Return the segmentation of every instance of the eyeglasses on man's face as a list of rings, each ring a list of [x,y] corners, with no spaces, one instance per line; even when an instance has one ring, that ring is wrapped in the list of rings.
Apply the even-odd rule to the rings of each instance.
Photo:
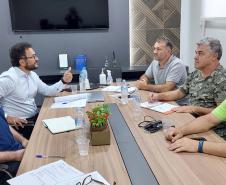
[[[20,59],[31,59],[38,60],[38,56],[35,54],[31,55],[33,56],[25,56]]]
[[[106,185],[104,183],[95,179],[93,179],[91,175],[89,175],[85,178],[83,178],[85,179],[81,182],[76,183],[76,185],[87,185],[91,183],[92,182],[94,182],[101,185]]]

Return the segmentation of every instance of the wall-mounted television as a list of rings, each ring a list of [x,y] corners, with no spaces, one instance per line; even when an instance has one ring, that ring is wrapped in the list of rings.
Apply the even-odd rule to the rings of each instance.
[[[63,30],[67,30],[90,29],[109,29],[108,0],[9,0],[9,4],[11,17],[12,29],[14,31],[30,31]]]

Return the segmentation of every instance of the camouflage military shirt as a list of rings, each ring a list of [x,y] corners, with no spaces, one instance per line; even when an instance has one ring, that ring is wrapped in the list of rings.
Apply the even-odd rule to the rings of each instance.
[[[196,70],[189,75],[184,85],[179,88],[179,89],[187,95],[188,95],[189,101],[191,105],[199,106],[209,108],[216,107],[217,104],[223,102],[223,101],[226,97],[226,71],[220,64],[219,67],[209,76],[205,78],[202,75],[201,71],[197,70]]]

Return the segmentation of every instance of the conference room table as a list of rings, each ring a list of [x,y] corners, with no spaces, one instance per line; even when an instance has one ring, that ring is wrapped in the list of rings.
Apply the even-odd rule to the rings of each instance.
[[[172,113],[168,115],[142,108],[139,117],[134,118],[135,114],[134,104],[130,101],[127,105],[121,104],[119,99],[112,96],[113,92],[104,92],[105,99],[105,103],[109,103],[115,109],[120,110],[116,116],[113,112],[110,119],[111,131],[111,144],[102,146],[90,146],[88,156],[79,156],[78,147],[75,140],[79,133],[78,130],[52,135],[49,130],[42,125],[42,120],[45,119],[69,115],[75,118],[75,108],[55,109],[49,108],[53,102],[53,97],[46,97],[42,106],[41,110],[19,168],[17,175],[19,175],[58,160],[57,158],[36,158],[35,154],[54,155],[58,155],[66,157],[63,160],[77,169],[85,173],[97,171],[111,184],[124,185],[137,184],[144,185],[149,184],[172,185],[209,185],[215,184],[220,185],[226,184],[226,159],[210,155],[197,153],[176,153],[168,150],[169,141],[165,139],[163,131],[161,130],[155,133],[150,133],[139,127],[138,123],[144,120],[144,116],[148,115],[160,120],[165,119],[169,120],[177,127],[192,121],[194,117],[187,113]],[[191,136],[204,137],[210,141],[222,141],[214,132],[210,131],[205,133],[197,134]],[[120,125],[117,121],[120,116],[123,118],[122,127],[128,128],[126,133],[131,134],[130,140],[134,140],[133,144],[127,141],[127,136],[122,129],[116,129]],[[145,174],[147,169],[150,170],[152,181],[139,180]],[[143,102],[147,100],[148,91],[139,91]],[[89,110],[99,103],[88,103],[84,111]],[[136,158],[135,152],[130,152],[130,144],[139,150]],[[148,167],[143,170],[138,166],[145,163]],[[72,93],[64,92],[59,95],[68,95]],[[139,162],[142,157],[143,161]]]

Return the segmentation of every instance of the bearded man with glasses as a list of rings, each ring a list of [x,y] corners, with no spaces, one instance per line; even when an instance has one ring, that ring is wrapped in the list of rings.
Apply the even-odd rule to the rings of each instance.
[[[50,86],[44,83],[39,77],[33,70],[38,69],[38,58],[31,44],[27,43],[19,43],[10,48],[10,56],[12,67],[8,71],[4,72],[0,75],[0,104],[5,112],[6,114],[6,118],[9,124],[14,126],[19,127],[19,132],[23,134],[27,138],[29,138],[31,133],[32,129],[28,127],[22,128],[27,125],[30,120],[35,122],[37,117],[38,112],[37,107],[35,103],[35,97],[38,93],[47,96],[56,96],[64,87],[66,83],[70,83],[72,79],[72,74],[70,68],[65,72],[61,80]],[[28,130],[30,131],[26,131],[25,128]]]

